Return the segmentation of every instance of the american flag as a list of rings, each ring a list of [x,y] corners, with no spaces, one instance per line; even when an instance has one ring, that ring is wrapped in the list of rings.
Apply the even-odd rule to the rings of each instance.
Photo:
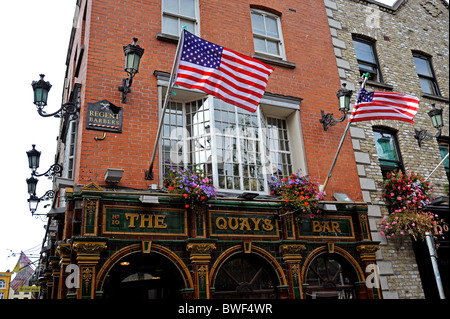
[[[262,97],[265,91],[269,76],[274,69],[257,60],[238,53],[200,38],[190,33],[186,30],[183,30],[177,71],[175,79],[175,84],[191,89],[198,89],[206,93],[217,97],[224,101],[252,112],[255,112]]]
[[[358,100],[354,107],[348,122],[356,122],[372,120],[394,120],[403,121],[411,123],[414,123],[414,119],[419,107],[419,99],[413,96],[405,94],[393,92],[381,92],[377,91],[369,92],[362,88],[359,93]]]
[[[34,270],[31,265],[32,263],[30,259],[29,259],[22,251],[21,254],[17,264],[16,265],[13,271],[17,273],[13,280],[11,281],[10,286],[16,292],[18,288],[25,285],[34,273]]]

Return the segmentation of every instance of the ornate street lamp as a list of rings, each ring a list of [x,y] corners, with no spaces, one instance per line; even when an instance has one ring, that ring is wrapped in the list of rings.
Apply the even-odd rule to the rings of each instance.
[[[45,214],[35,214],[36,211],[38,207],[39,202],[42,201],[46,201],[51,199],[54,197],[55,193],[53,190],[48,190],[42,197],[38,197],[34,194],[30,194],[30,198],[28,200],[30,212],[33,214],[31,215],[47,215]]]
[[[418,140],[418,144],[420,148],[422,143],[422,142],[427,140],[431,140],[431,139],[440,137],[442,132],[443,123],[443,119],[442,112],[443,114],[443,109],[438,109],[436,108],[434,103],[432,104],[432,108],[428,113],[428,114],[435,129],[439,131],[435,134],[437,135],[432,135],[425,130],[419,130],[415,129],[415,133],[414,137]]]
[[[139,69],[140,59],[144,53],[144,49],[140,47],[140,46],[136,44],[138,40],[137,38],[133,38],[133,43],[123,47],[124,52],[125,56],[125,66],[124,70],[128,73],[128,78],[122,80],[122,85],[118,88],[122,93],[122,103],[126,104],[127,93],[130,93],[133,79],[136,74],[138,73]]]
[[[39,202],[49,200],[53,198],[56,193],[52,190],[48,190],[44,195],[40,197],[36,196],[36,192],[37,184],[39,180],[35,177],[45,176],[52,177],[56,175],[62,176],[61,175],[63,167],[59,164],[55,164],[51,165],[49,169],[43,174],[38,174],[37,170],[39,166],[41,152],[35,149],[35,144],[33,144],[31,150],[26,152],[28,158],[29,166],[31,170],[31,177],[27,179],[26,178],[28,193],[30,196],[28,200],[30,212],[34,215],[40,215],[35,213],[37,209]]]
[[[28,157],[29,167],[32,171],[32,176],[40,177],[41,176],[45,176],[52,177],[56,175],[62,176],[61,175],[63,167],[59,164],[55,164],[51,165],[49,169],[44,173],[39,175],[36,171],[39,166],[41,152],[36,150],[35,148],[35,144],[32,145],[32,150],[26,152]]]
[[[324,131],[328,131],[327,130],[329,126],[333,126],[340,122],[344,121],[346,117],[346,113],[349,111],[350,105],[350,101],[353,91],[346,88],[346,83],[342,83],[342,88],[336,94],[339,101],[339,110],[342,114],[341,119],[335,119],[332,113],[325,114],[323,110],[321,110],[321,114],[322,118],[318,121],[323,124]]]
[[[44,80],[45,75],[40,73],[40,80],[32,82],[32,86],[34,93],[34,103],[37,108],[38,114],[43,117],[51,117],[53,116],[58,118],[63,117],[67,117],[71,115],[75,117],[78,110],[76,106],[73,102],[69,102],[62,105],[60,109],[53,113],[47,114],[44,110],[44,108],[47,104],[48,94],[52,86],[50,83]]]

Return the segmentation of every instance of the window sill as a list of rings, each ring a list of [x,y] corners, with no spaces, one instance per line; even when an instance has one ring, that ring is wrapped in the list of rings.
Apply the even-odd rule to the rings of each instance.
[[[393,86],[388,84],[368,80],[366,83],[368,85],[388,90],[393,90]],[[362,83],[362,81],[359,81],[359,83]]]
[[[447,102],[447,103],[449,102],[449,98],[447,98],[442,96],[438,96],[426,93],[422,93],[421,96],[426,98],[434,100],[443,102]]]
[[[296,68],[296,64],[292,62],[284,61],[279,59],[273,58],[268,57],[257,54],[253,54],[250,56],[261,61],[265,63],[283,67],[287,68],[292,69]]]
[[[163,41],[171,43],[178,43],[179,39],[179,36],[170,35],[170,34],[161,33],[157,33],[156,36],[157,40]]]

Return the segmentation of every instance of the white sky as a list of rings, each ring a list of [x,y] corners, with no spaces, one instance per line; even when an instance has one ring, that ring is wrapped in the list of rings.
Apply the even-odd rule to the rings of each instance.
[[[43,173],[53,164],[56,151],[56,139],[59,128],[59,119],[39,117],[33,102],[32,80],[39,80],[39,73],[45,73],[45,79],[53,85],[49,94],[49,102],[45,109],[51,114],[61,106],[62,89],[66,67],[65,62],[76,4],[76,0],[15,0],[13,1],[3,1],[0,13],[0,43],[2,44],[0,52],[1,69],[0,84],[0,110],[1,114],[0,135],[0,217],[0,272],[13,269],[17,261],[21,250],[25,251],[35,247],[31,253],[39,254],[46,222],[42,221],[40,215],[37,219],[29,213],[26,179],[30,177],[26,152],[32,148],[30,144],[36,144],[36,148],[41,151],[41,164],[38,172]],[[37,195],[41,196],[51,188],[51,183],[46,177],[40,177],[37,187]],[[37,213],[47,213],[50,208],[43,208],[48,202],[40,202]],[[11,253],[17,253],[14,258]]]

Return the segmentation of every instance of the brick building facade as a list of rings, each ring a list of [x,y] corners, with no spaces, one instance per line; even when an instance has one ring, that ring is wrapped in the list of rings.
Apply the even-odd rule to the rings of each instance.
[[[47,234],[50,245],[42,261],[42,296],[49,299],[64,298],[108,299],[133,298],[322,298],[423,298],[409,239],[399,248],[379,236],[377,226],[385,209],[376,182],[381,179],[371,126],[395,127],[405,138],[399,139],[405,167],[417,170],[424,163],[413,163],[420,151],[411,133],[412,127],[394,123],[363,123],[351,127],[351,138],[345,140],[321,205],[322,214],[314,220],[302,219],[286,209],[280,199],[271,195],[267,183],[272,173],[288,177],[299,170],[320,182],[326,179],[345,126],[337,124],[325,132],[319,120],[321,111],[332,112],[337,108],[336,92],[344,81],[350,89],[359,90],[359,73],[351,38],[353,34],[402,47],[402,38],[396,30],[366,27],[358,22],[375,13],[383,27],[391,27],[399,19],[404,23],[420,6],[429,20],[448,18],[448,9],[440,2],[436,4],[441,13],[434,17],[421,5],[411,0],[392,10],[368,2],[338,1],[187,1],[180,7],[177,1],[102,1],[78,0],[68,55],[63,102],[74,101],[79,109],[77,116],[61,120],[57,160],[63,167],[63,177],[55,179],[58,196],[49,215],[57,231]],[[195,90],[173,89],[151,179],[147,176],[162,106],[177,46],[179,29],[183,25],[200,37],[259,60],[274,68],[257,113],[247,113]],[[220,194],[201,215],[185,208],[183,199],[169,194],[162,183],[165,164],[182,165],[171,157],[182,144],[182,164],[202,164]],[[448,46],[433,50],[419,45],[423,40],[411,36],[408,49],[431,54],[441,96],[424,96],[415,125],[432,130],[426,113],[432,102],[448,109]],[[384,82],[371,81],[368,85],[422,96],[412,57],[408,62],[408,70],[394,71],[395,67],[382,58],[380,45],[380,64],[392,72],[383,72]],[[125,104],[118,89],[124,77],[122,49],[134,36],[145,51]],[[382,291],[365,285],[370,266],[376,262],[382,271]],[[422,146],[434,145],[426,155],[428,173],[439,161],[437,141]],[[277,171],[264,172],[259,160],[265,150]],[[69,264],[79,268],[78,285],[67,285]],[[442,194],[445,175],[437,174],[432,177],[437,193]],[[120,120],[121,130],[91,127],[94,122],[116,126]],[[119,182],[104,177],[107,173],[124,172]],[[446,38],[444,30],[428,27],[433,36]],[[247,132],[253,127],[258,134],[249,137],[236,132]],[[338,193],[346,193],[350,201],[335,200]],[[243,193],[256,193],[255,199],[242,198]],[[236,129],[234,136],[226,132],[233,124]],[[443,136],[448,136],[448,115],[446,120]],[[270,135],[272,129],[280,135]]]
[[[368,91],[392,91],[410,94],[420,98],[420,105],[414,125],[397,121],[380,120],[356,123],[350,130],[364,201],[369,203],[369,217],[373,239],[381,241],[380,250],[377,254],[377,263],[381,271],[383,298],[430,298],[434,293],[424,293],[424,280],[434,282],[434,277],[426,278],[420,271],[417,260],[430,258],[427,254],[416,257],[418,253],[410,239],[406,237],[394,240],[379,235],[381,218],[387,214],[386,202],[381,196],[381,190],[377,183],[382,181],[383,167],[380,154],[377,150],[375,133],[386,133],[396,140],[397,151],[400,156],[399,169],[429,176],[448,151],[449,135],[448,129],[449,85],[449,74],[448,29],[441,27],[449,22],[448,2],[435,0],[431,1],[419,0],[397,1],[391,6],[383,4],[379,1],[363,1],[338,0],[325,1],[340,80],[347,83],[349,87],[359,89],[360,72],[370,67],[375,69],[366,87]],[[448,185],[448,159],[428,178],[434,190],[433,195],[448,205]],[[434,135],[436,131],[427,113],[432,109],[432,104],[443,111],[444,124],[441,136],[424,142],[419,146],[415,136],[415,129],[419,130],[424,129]],[[441,274],[448,293],[448,240],[440,245],[441,267],[447,262],[447,268],[441,268]],[[424,81],[418,63],[426,63],[429,67],[431,77]],[[364,49],[372,55],[372,60],[363,54]],[[441,217],[448,221],[448,213],[442,212]],[[433,82],[431,90],[428,85],[427,80]]]

